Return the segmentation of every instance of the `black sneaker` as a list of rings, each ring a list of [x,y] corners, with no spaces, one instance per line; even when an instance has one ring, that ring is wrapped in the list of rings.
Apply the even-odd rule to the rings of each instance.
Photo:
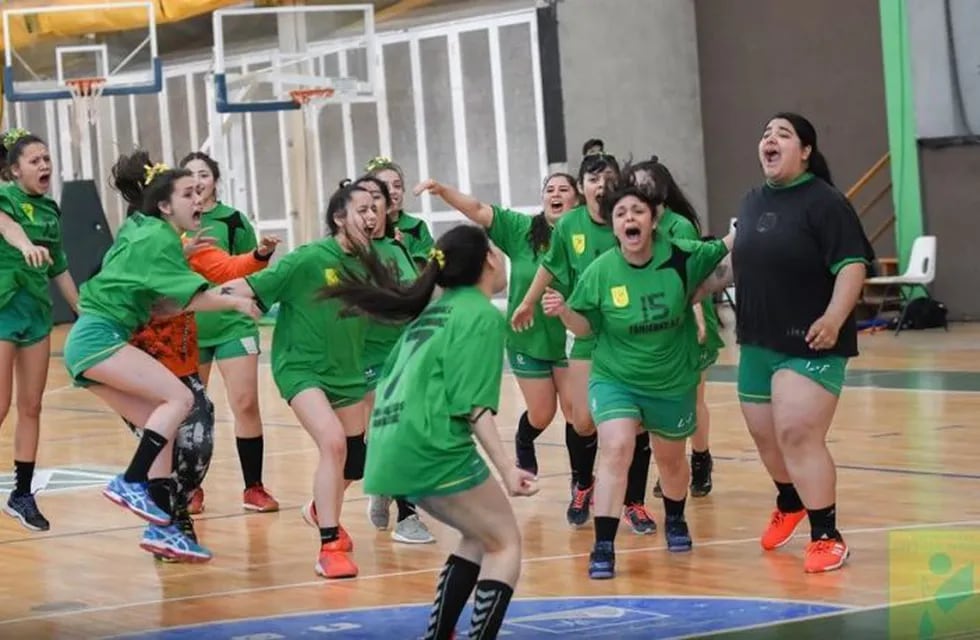
[[[50,529],[50,525],[46,518],[40,513],[33,494],[21,494],[11,493],[4,510],[9,515],[18,519],[25,528],[34,531],[46,531]]]
[[[665,518],[664,530],[668,551],[673,552],[686,552],[691,550],[692,546],[692,541],[687,524],[682,515],[679,517],[671,517]]]
[[[538,464],[536,458],[536,454],[535,447],[533,442],[527,443],[522,441],[519,436],[515,436],[515,448],[517,467],[534,474],[536,476],[538,472]]]
[[[691,454],[691,481],[690,492],[693,497],[703,497],[708,495],[712,489],[712,479],[713,461],[710,453],[698,454]]]
[[[590,509],[593,497],[594,483],[588,487],[583,489],[574,484],[572,487],[572,497],[566,513],[566,517],[569,524],[575,527],[581,527],[588,523],[590,513]]]

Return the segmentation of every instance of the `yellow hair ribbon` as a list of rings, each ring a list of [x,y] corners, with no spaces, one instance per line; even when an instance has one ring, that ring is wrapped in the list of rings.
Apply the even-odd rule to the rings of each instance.
[[[369,160],[364,170],[369,173],[391,167],[394,163],[390,158],[382,156],[377,156]]]
[[[31,134],[31,132],[22,128],[13,128],[3,134],[3,146],[8,149],[9,149],[20,139]]]
[[[437,248],[431,248],[428,254],[429,261],[435,261],[438,265],[440,269],[444,269],[446,261],[445,256],[443,251]]]
[[[144,165],[145,174],[144,179],[144,183],[147,187],[152,182],[154,178],[170,169],[170,167],[163,163],[157,163],[152,166],[148,165]]]

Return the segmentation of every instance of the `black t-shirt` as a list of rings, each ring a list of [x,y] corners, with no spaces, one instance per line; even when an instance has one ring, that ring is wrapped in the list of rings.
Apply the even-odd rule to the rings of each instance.
[[[874,256],[857,214],[842,193],[821,179],[810,177],[791,186],[776,188],[767,185],[753,189],[743,199],[737,221],[736,237],[732,256],[737,296],[737,336],[740,344],[764,347],[792,356],[809,358],[830,355],[852,357],[858,354],[856,322],[852,313],[841,327],[835,348],[813,352],[806,343],[806,334],[813,322],[823,315],[831,299],[837,274],[844,265],[858,261],[870,263]]]

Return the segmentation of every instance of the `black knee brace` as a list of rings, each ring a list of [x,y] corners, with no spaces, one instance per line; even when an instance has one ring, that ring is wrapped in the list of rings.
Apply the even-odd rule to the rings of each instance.
[[[344,480],[359,480],[363,478],[366,458],[366,445],[363,434],[346,438],[347,448],[347,454],[344,469]]]

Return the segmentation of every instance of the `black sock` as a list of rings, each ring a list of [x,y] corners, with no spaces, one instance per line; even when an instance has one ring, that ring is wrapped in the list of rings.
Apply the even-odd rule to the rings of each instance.
[[[530,423],[526,410],[520,417],[517,433],[517,439],[524,444],[531,444],[543,433],[543,429],[538,429]]]
[[[339,526],[334,527],[319,527],[321,541],[321,545],[336,541],[339,537]]]
[[[124,473],[123,479],[127,482],[147,482],[149,469],[168,441],[164,436],[150,429],[144,429],[135,453],[128,467]]]
[[[172,478],[167,477],[165,478],[156,478],[148,480],[148,492],[152,500],[158,507],[172,518],[174,514],[174,500],[176,485]]]
[[[424,637],[425,640],[447,640],[451,638],[461,613],[478,581],[480,565],[455,555],[449,555],[440,576],[432,609],[430,614],[428,631]]]
[[[15,461],[14,462],[15,467],[16,485],[13,493],[16,495],[26,495],[31,493],[31,488],[36,462]]]
[[[841,539],[841,535],[836,528],[836,504],[824,508],[807,511],[811,528],[811,541],[815,541],[823,539]]]
[[[566,430],[566,439],[572,463],[572,470],[576,485],[580,489],[586,489],[592,485],[594,468],[597,451],[597,433],[583,437],[572,429],[570,433]]]
[[[614,542],[618,530],[619,522],[619,518],[597,516],[594,518],[595,536],[595,542]]]
[[[397,518],[397,522],[401,522],[409,517],[416,515],[417,511],[415,505],[402,498],[397,498],[396,502],[398,513]]]
[[[245,487],[246,489],[261,484],[262,480],[264,444],[264,439],[262,435],[254,438],[240,438],[236,437],[236,442],[242,470]]]
[[[649,476],[651,453],[650,436],[646,431],[636,436],[633,458],[627,473],[627,482],[624,505],[642,505],[645,501],[645,489]]]
[[[683,519],[686,501],[686,497],[678,501],[673,500],[664,496],[663,500],[665,511],[665,515],[667,519]]]
[[[777,503],[777,508],[784,513],[791,513],[803,510],[804,506],[801,499],[792,483],[786,483],[774,482],[778,490]]]
[[[579,457],[577,448],[575,444],[577,440],[577,435],[572,424],[566,422],[565,429],[565,441],[569,459],[569,466],[573,483],[578,487],[578,475],[577,470]]]
[[[513,588],[506,584],[495,580],[479,580],[476,586],[473,614],[471,620],[470,640],[488,640],[497,638],[513,593]]]
[[[706,460],[710,457],[710,453],[708,449],[700,452],[692,448],[692,452],[691,456],[692,460]]]

